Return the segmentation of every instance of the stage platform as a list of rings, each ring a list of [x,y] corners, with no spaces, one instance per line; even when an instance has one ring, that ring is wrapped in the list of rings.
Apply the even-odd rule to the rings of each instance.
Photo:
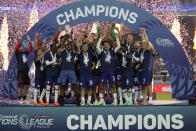
[[[16,99],[12,100],[12,99],[7,98],[5,99],[1,99],[0,104],[0,106],[15,106],[13,107],[18,106],[44,106],[40,104],[36,105],[33,104],[33,99],[29,99],[31,100],[27,101],[31,104],[18,104],[18,100]],[[187,100],[156,100],[152,102],[154,106],[159,106],[164,105],[162,106],[169,105],[189,105],[189,101]],[[65,100],[65,105],[63,106],[76,106],[76,100],[66,99]],[[104,106],[113,106],[110,104],[114,101],[111,99],[110,100],[106,100],[106,105]],[[51,104],[48,106],[54,106],[53,101],[55,100],[51,99],[50,102],[51,100]],[[133,104],[135,105],[130,105],[133,106],[140,106],[137,104]],[[141,101],[136,101],[139,103],[141,103]],[[120,106],[119,104],[118,106]]]

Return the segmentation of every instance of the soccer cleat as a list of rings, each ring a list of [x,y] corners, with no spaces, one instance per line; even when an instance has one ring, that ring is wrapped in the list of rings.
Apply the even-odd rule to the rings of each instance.
[[[59,102],[57,100],[56,102],[55,100],[54,105],[59,106],[60,106]]]
[[[128,101],[127,103],[128,107],[129,105],[133,105],[133,102],[132,101]]]
[[[20,104],[24,104],[24,103],[23,99],[21,99],[17,102]]]
[[[44,100],[39,100],[39,104],[40,102],[41,104],[44,105],[46,104],[42,101]]]
[[[127,101],[124,105],[126,106],[133,105],[133,102],[131,101]]]
[[[103,101],[101,101],[97,103],[97,106],[104,105],[105,105],[105,102]]]
[[[35,100],[34,99],[34,104],[37,105],[39,103]]]
[[[48,106],[49,105],[49,101],[48,100],[45,104],[45,106]]]
[[[85,102],[83,101],[81,101],[80,106],[85,106]]]
[[[94,105],[93,104],[92,105],[90,101],[87,101],[87,105],[90,106]]]
[[[114,102],[110,105],[117,106],[117,102]]]
[[[98,104],[98,100],[95,100],[93,104],[96,106]]]
[[[25,99],[24,104],[29,105],[30,103],[26,100]]]

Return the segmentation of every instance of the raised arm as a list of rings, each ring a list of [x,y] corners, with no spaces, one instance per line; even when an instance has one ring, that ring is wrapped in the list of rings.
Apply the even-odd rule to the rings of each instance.
[[[120,42],[118,37],[116,37],[117,46],[114,50],[115,54],[121,47]]]
[[[31,36],[27,35],[27,39],[29,42],[29,47],[27,51],[28,54],[32,51],[33,47],[32,48],[32,43],[30,39],[30,37]]]
[[[17,43],[15,49],[15,53],[18,53],[19,51],[19,47],[21,39],[22,38],[20,34],[18,37]]]
[[[102,52],[101,48],[101,44],[102,38],[99,38],[99,39],[97,43],[96,49],[98,54],[101,54],[101,50]]]

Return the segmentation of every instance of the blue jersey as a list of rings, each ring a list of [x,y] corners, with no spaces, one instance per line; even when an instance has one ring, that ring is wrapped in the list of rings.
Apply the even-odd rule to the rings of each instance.
[[[46,66],[46,73],[47,77],[58,77],[60,72],[60,69],[58,65],[50,65]],[[52,61],[52,56],[50,52],[47,52],[45,55],[44,60],[47,61]],[[57,55],[56,55],[56,58],[60,57]],[[54,55],[55,57],[55,54],[53,54]]]
[[[79,65],[79,72],[84,74],[85,73],[89,73],[87,74],[92,73],[92,50],[90,50],[86,53],[81,53],[78,55]]]
[[[61,61],[62,59],[61,67],[61,71],[64,70],[73,70],[74,72],[75,68],[74,63],[74,59],[75,55],[73,51],[69,51],[69,52],[66,50],[64,50],[61,55]]]
[[[26,52],[22,52],[24,53],[20,52],[16,53],[17,67],[18,71],[27,71],[28,73],[29,70],[27,56],[28,55],[27,50]]]
[[[115,65],[114,56],[115,54],[113,49],[110,49],[108,52],[104,51],[102,51],[100,55],[101,59],[101,66],[102,68],[101,67],[102,72],[116,71],[115,70]]]
[[[130,74],[128,75],[133,74],[133,72],[132,65],[133,67],[132,58],[132,53],[130,52],[126,54],[127,55],[123,57],[123,55],[121,55],[121,61],[122,63],[121,67],[121,71],[122,75],[125,74],[125,75]]]
[[[140,70],[144,70],[148,69],[148,68],[150,64],[150,58],[151,54],[150,56],[151,52],[150,50],[145,50],[144,52],[141,48],[140,53],[140,59],[141,65],[140,66]]]
[[[153,52],[151,50],[150,56],[149,69],[149,70],[153,70],[153,68],[155,60],[155,54],[151,53]]]
[[[101,75],[101,66],[98,65],[98,61],[100,60],[100,55],[94,55],[93,58],[93,62],[95,63],[96,67],[92,72],[94,76],[98,76]]]
[[[34,61],[35,61],[35,79],[38,80],[45,80],[46,78],[46,72],[45,67],[44,58],[38,61],[36,61],[37,57],[37,54],[36,57]]]
[[[121,60],[121,54],[120,53],[116,53],[115,56],[115,67],[116,69],[120,69],[122,63]]]

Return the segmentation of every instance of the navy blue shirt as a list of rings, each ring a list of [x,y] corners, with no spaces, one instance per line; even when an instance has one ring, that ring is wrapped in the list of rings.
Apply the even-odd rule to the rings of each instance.
[[[74,61],[75,54],[74,53],[72,50],[68,52],[69,51],[64,50],[61,55],[61,61],[62,59],[61,67],[61,71],[64,70],[73,70],[74,71],[75,70]]]
[[[101,66],[102,66],[101,70],[102,72],[115,71],[115,65],[114,56],[115,54],[113,49],[110,49],[108,52],[104,51],[102,51],[100,55],[101,59]],[[109,57],[107,57],[107,56],[108,53],[108,56],[111,56]]]
[[[85,54],[86,53],[81,53],[78,55],[79,65],[79,69],[80,73],[92,73],[92,50],[90,50]],[[85,55],[87,57],[85,60]]]
[[[126,66],[121,66],[121,71],[122,75],[125,74],[125,75],[130,74],[128,75],[133,74],[133,72],[132,65],[133,67],[132,58],[132,53],[130,52],[128,53],[127,53],[125,57],[124,57],[126,61]],[[121,54],[121,60],[123,64],[123,57]]]
[[[96,68],[95,66],[95,68],[92,72],[94,76],[99,76],[101,73],[101,66],[100,66]],[[97,67],[97,64],[100,58],[100,55],[96,55],[96,57],[94,54],[93,59],[93,61]]]
[[[116,69],[120,69],[122,63],[121,60],[121,54],[120,53],[116,53],[115,56],[115,67]]]
[[[42,61],[42,59],[36,62],[37,56],[36,54],[36,57],[34,61],[35,61],[35,79],[40,80],[45,80],[46,78],[46,72],[45,67],[46,67],[44,62],[44,58]],[[41,66],[42,66],[44,70],[41,70]]]
[[[140,70],[144,70],[148,69],[148,68],[150,64],[150,58],[151,54],[150,56],[151,52],[150,50],[145,50],[144,52],[141,48],[140,53],[140,59],[143,54],[144,59],[142,59],[144,60],[139,62],[141,62],[140,66]]]
[[[47,77],[58,77],[60,72],[58,71],[60,70],[59,65],[54,65],[56,66],[50,65],[48,66],[46,66],[46,73]],[[50,53],[51,52],[47,52],[45,55],[44,60],[47,61],[52,61],[52,57]],[[56,58],[60,57],[58,56],[60,55],[56,55]]]
[[[16,53],[17,67],[18,71],[27,71],[28,73],[29,70],[27,56],[28,55],[27,51],[25,52],[20,52]]]
[[[151,53],[153,52],[151,50],[150,56],[149,69],[149,70],[153,70],[153,68],[155,60],[155,54]]]

